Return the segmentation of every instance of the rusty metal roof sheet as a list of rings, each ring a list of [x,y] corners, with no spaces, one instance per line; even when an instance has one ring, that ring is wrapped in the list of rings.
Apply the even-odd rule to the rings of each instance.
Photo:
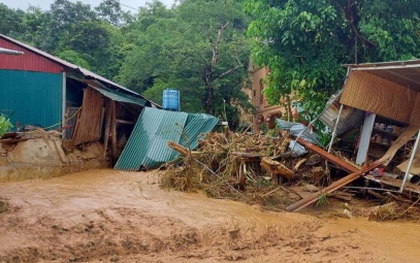
[[[200,134],[209,132],[214,128],[218,121],[218,119],[210,115],[204,114],[191,114],[183,112],[176,112],[150,108],[144,108],[123,151],[114,168],[118,170],[133,171],[138,170],[142,167],[149,169],[157,168],[162,164],[171,161],[177,157],[179,153],[168,147],[166,143],[170,140],[179,143],[188,148],[193,149],[197,147],[198,143],[197,139]]]

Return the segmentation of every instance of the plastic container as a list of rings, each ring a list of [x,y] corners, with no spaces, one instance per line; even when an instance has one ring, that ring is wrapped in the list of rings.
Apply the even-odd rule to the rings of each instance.
[[[180,109],[180,92],[177,90],[171,89],[167,89],[163,91],[163,109],[168,110],[175,111],[179,111]]]

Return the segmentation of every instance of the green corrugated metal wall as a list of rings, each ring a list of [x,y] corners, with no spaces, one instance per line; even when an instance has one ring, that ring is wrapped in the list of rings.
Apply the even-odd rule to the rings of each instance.
[[[15,127],[18,120],[21,126],[26,124],[37,125],[45,127],[61,122],[62,118],[62,92],[63,74],[59,74],[36,72],[12,70],[0,70],[0,113],[13,114],[10,118]]]
[[[115,169],[129,171],[138,170],[143,166],[148,169],[158,168],[163,163],[171,161],[180,154],[167,146],[167,142],[170,140],[177,142],[186,147],[193,149],[197,147],[198,143],[197,139],[200,133],[206,133],[210,131],[214,128],[218,121],[216,117],[205,114],[192,114],[181,112],[175,112],[151,108],[144,108],[124,149],[114,168]]]

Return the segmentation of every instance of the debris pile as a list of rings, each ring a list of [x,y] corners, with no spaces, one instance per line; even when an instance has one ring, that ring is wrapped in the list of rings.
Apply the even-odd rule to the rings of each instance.
[[[159,171],[160,185],[164,188],[190,192],[202,191],[212,198],[229,199],[244,202],[253,205],[258,205],[265,209],[284,211],[297,211],[313,203],[317,206],[322,206],[329,203],[327,198],[332,198],[349,203],[356,194],[361,194],[361,190],[341,189],[357,179],[369,177],[368,173],[383,164],[384,160],[379,160],[363,167],[359,167],[348,161],[348,159],[338,153],[334,155],[301,138],[294,139],[289,132],[279,129],[275,138],[261,134],[236,133],[226,130],[222,133],[210,132],[199,142],[199,146],[195,152],[169,140],[168,146],[181,154],[181,157],[170,163],[165,164]],[[378,208],[368,212],[364,211],[347,209],[348,217],[360,215],[368,217],[372,220],[389,220],[407,218],[415,208],[417,201],[413,205],[412,197],[402,198],[383,189],[382,193],[368,190],[369,198],[379,201],[381,205],[392,201],[405,204],[399,208],[413,206],[405,212],[400,209],[389,212],[388,206]],[[306,154],[296,154],[293,150],[293,146],[298,144],[305,149]],[[384,202],[386,195],[395,197]],[[330,176],[338,176],[337,180],[333,181]]]
[[[192,151],[174,142],[169,142],[168,146],[174,149],[182,154],[182,158],[166,165],[165,169],[158,171],[160,175],[160,183],[162,187],[175,189],[188,192],[202,190],[209,196],[215,198],[225,198],[242,201],[251,204],[257,204],[272,210],[283,209],[288,205],[302,198],[299,194],[286,186],[302,184],[303,181],[320,185],[324,181],[323,178],[329,178],[329,170],[317,155],[312,155],[304,157],[295,157],[288,148],[292,140],[287,131],[280,131],[277,137],[271,137],[260,134],[240,134],[226,131],[222,133],[208,133],[205,138],[199,141],[199,146],[196,151]]]

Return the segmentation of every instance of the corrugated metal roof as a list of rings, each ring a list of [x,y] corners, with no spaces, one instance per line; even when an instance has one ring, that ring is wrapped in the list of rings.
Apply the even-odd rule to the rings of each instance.
[[[207,114],[188,114],[187,123],[183,131],[183,133],[179,142],[182,145],[190,149],[195,149],[198,145],[198,139],[201,135],[209,132],[215,127],[219,120],[216,118]]]
[[[116,101],[126,103],[137,104],[135,105],[145,106],[147,102],[148,101],[142,98],[143,97],[133,96],[128,93],[117,90],[110,89],[98,81],[96,80],[88,80],[73,78],[81,82],[83,82],[87,84],[92,88],[107,97],[114,101]]]
[[[124,93],[114,90],[101,88],[98,88],[92,87],[96,90],[105,96],[111,99],[111,100],[126,103],[137,104],[135,105],[145,106],[147,101],[144,99],[139,97],[135,97],[128,94]]]
[[[321,145],[318,138],[318,135],[314,132],[309,129],[304,125],[300,123],[290,122],[285,121],[277,118],[276,121],[277,124],[280,129],[289,130],[292,135],[301,137],[303,138],[307,141],[317,145]]]
[[[352,64],[344,65],[349,67],[351,71],[365,71],[408,88],[420,91],[420,60],[409,60],[405,61],[399,61],[376,63]]]
[[[118,170],[134,171],[138,170],[142,167],[149,169],[157,168],[162,164],[171,161],[180,154],[167,146],[167,142],[170,140],[177,142],[186,147],[193,149],[198,146],[197,136],[201,133],[205,133],[213,129],[219,120],[211,115],[201,114],[190,114],[182,112],[174,112],[151,108],[144,108],[124,149],[114,168]]]
[[[97,74],[90,71],[86,69],[66,61],[36,48],[11,38],[4,35],[0,34],[0,37],[5,39],[13,43],[33,52],[38,54],[63,66],[82,73],[85,77],[92,78],[114,87],[125,91],[135,96],[138,96],[145,100],[149,101],[152,104],[160,108],[161,106],[149,100],[148,100],[138,93],[133,91],[118,84]]]
[[[340,120],[337,127],[336,135],[339,136],[352,129],[360,125],[364,121],[365,112],[361,110],[357,109],[344,105],[343,104],[343,109],[341,113]],[[339,99],[340,101],[340,94],[332,96],[327,103],[325,108],[318,119],[325,124],[331,131],[333,130],[337,120],[340,106]]]
[[[1,37],[8,40],[9,41],[21,46],[33,52],[43,56],[53,61],[71,69],[80,71],[81,73],[87,77],[90,77],[101,81],[111,85],[119,88],[136,95],[141,95],[137,93],[120,85],[105,78],[99,75],[81,67],[71,63],[52,55],[48,53],[31,46],[16,40],[1,34],[0,33],[0,37]]]

